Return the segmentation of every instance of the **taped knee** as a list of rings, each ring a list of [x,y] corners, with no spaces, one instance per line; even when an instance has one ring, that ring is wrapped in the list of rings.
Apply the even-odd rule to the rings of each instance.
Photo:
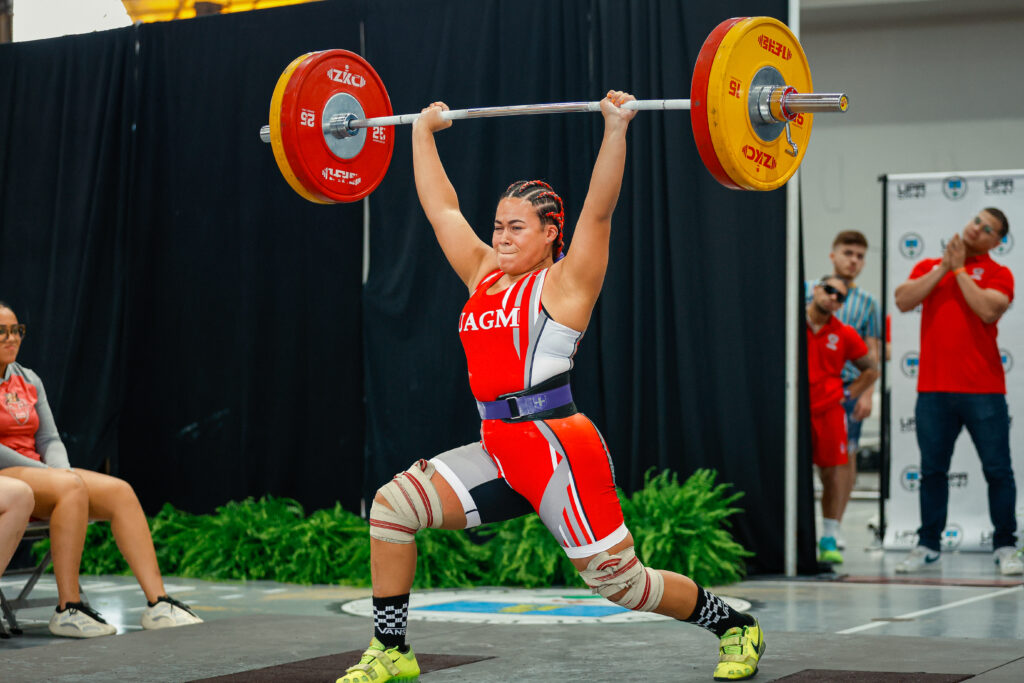
[[[613,602],[631,610],[648,612],[653,610],[660,604],[664,591],[664,579],[660,572],[645,567],[635,555],[635,548],[631,547],[613,555],[605,551],[592,558],[587,568],[580,573],[583,579],[592,590]],[[616,599],[612,597],[622,593]]]
[[[440,528],[442,524],[442,507],[439,495],[431,480],[436,467],[426,460],[420,460],[407,470],[396,475],[394,479],[379,489],[378,493],[387,501],[388,505],[382,504],[375,499],[370,510],[370,536],[379,540],[394,543],[412,543],[416,532],[427,527]]]

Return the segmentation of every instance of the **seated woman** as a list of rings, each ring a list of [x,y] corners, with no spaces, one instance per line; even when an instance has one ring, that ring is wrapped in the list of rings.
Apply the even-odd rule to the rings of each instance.
[[[31,488],[23,482],[8,477],[0,476],[0,577],[4,573],[22,537],[34,506],[34,498]]]
[[[49,520],[54,572],[58,590],[59,603],[49,623],[50,632],[59,636],[84,638],[114,634],[117,630],[87,604],[83,603],[79,591],[79,571],[88,520],[108,520],[117,545],[143,590],[148,604],[140,620],[144,629],[154,629],[200,623],[201,619],[186,605],[166,595],[146,517],[131,486],[118,478],[70,466],[66,450],[58,434],[41,380],[33,371],[15,362],[25,330],[10,307],[0,301],[0,397],[4,410],[0,410],[0,475],[25,482],[34,494],[33,517]]]

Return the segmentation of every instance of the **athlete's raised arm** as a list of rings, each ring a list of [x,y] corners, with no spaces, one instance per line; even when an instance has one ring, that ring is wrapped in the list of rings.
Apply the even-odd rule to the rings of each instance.
[[[414,174],[417,193],[422,207],[433,228],[438,241],[448,261],[462,281],[471,289],[482,275],[486,265],[490,269],[495,268],[496,261],[491,248],[478,237],[461,212],[457,195],[442,165],[433,136],[435,132],[451,126],[451,122],[441,118],[441,112],[449,108],[442,102],[436,102],[422,110],[422,115],[413,123],[412,136]]]
[[[551,271],[553,294],[551,298],[552,313],[555,318],[576,329],[584,329],[601,290],[608,262],[611,220],[621,188],[626,156],[626,131],[637,111],[621,109],[622,104],[635,99],[632,95],[619,91],[610,91],[600,103],[605,126],[603,140],[593,169],[588,193],[572,237],[571,247],[564,259],[553,266]]]

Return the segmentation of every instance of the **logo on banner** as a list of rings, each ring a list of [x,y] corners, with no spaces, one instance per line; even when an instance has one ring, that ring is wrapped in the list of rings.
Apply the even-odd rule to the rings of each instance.
[[[963,530],[959,525],[950,523],[942,533],[940,539],[940,544],[942,548],[948,550],[957,548],[961,545],[963,537]]]
[[[999,245],[991,251],[995,254],[1001,256],[1008,254],[1012,250],[1014,242],[1012,234],[1008,232],[1002,239]]]
[[[912,199],[921,199],[926,197],[926,187],[925,183],[902,183],[897,185],[897,200]]]
[[[912,546],[916,545],[918,535],[916,530],[905,529],[905,530],[896,530],[893,535],[894,543],[897,545]]]
[[[1008,350],[1000,348],[1000,357],[1003,368],[1006,375],[1012,370],[1013,366],[1013,358],[1011,354]]]
[[[1014,178],[1009,177],[1003,178],[991,178],[985,180],[985,188],[984,192],[986,195],[995,194],[1005,195],[1014,193]]]
[[[918,374],[919,364],[919,356],[917,352],[911,351],[904,354],[900,362],[900,368],[904,375],[909,378],[916,378]]]
[[[899,429],[901,433],[914,432],[916,429],[916,419],[913,415],[908,417],[899,417]]]
[[[959,176],[952,176],[944,179],[942,187],[943,193],[949,200],[957,200],[961,199],[966,195],[968,187],[966,179]]]
[[[901,254],[908,259],[915,259],[924,251],[924,240],[918,233],[907,233],[900,237],[898,246]]]
[[[919,466],[912,465],[904,468],[900,475],[900,483],[905,490],[913,492],[919,490],[921,477]]]
[[[947,476],[948,488],[966,488],[968,485],[968,472],[949,472]]]

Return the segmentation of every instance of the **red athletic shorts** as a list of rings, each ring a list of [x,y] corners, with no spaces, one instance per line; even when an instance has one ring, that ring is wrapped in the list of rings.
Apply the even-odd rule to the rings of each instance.
[[[846,464],[848,460],[846,414],[841,404],[837,404],[820,413],[812,414],[811,419],[813,463],[820,467],[832,467]]]

